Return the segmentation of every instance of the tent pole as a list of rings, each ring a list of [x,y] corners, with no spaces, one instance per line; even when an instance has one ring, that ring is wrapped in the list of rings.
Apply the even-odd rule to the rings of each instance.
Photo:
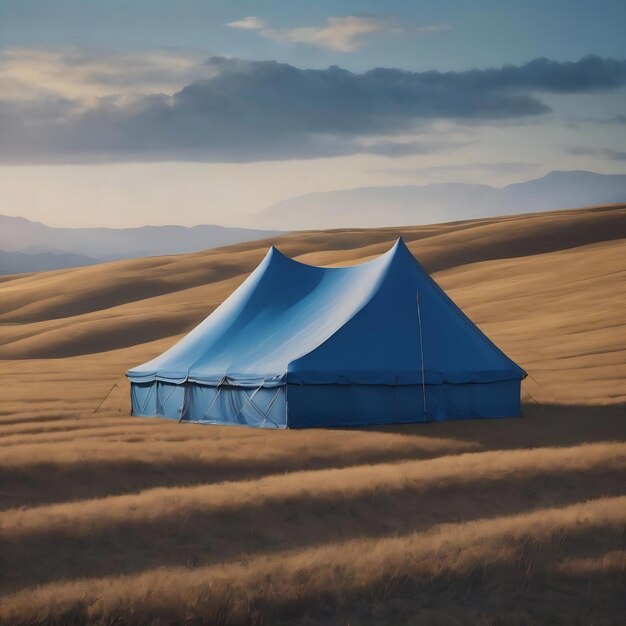
[[[423,346],[422,325],[421,318],[420,303],[419,292],[416,292],[417,309],[419,330],[421,363],[422,375],[423,399],[424,421],[426,421],[427,413],[426,391],[425,384],[424,356]]]

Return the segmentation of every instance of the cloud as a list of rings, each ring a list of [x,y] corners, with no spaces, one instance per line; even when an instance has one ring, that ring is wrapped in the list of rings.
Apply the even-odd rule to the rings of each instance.
[[[227,26],[235,29],[250,30],[259,30],[266,27],[266,23],[258,17],[254,16],[248,16],[242,19],[226,23]]]
[[[247,30],[257,30],[265,28],[265,23],[258,18],[253,16],[249,16],[241,20],[231,22],[226,25],[232,28]]]
[[[380,168],[372,169],[371,171],[390,175],[403,176],[426,175],[443,175],[448,176],[450,172],[488,172],[509,174],[526,172],[537,168],[540,163],[530,162],[510,162],[503,161],[499,162],[487,162],[473,163],[453,164],[424,167],[398,168]]]
[[[208,79],[193,82],[174,94],[147,94],[128,100],[105,96],[87,107],[71,98],[49,96],[30,103],[28,107],[17,101],[0,101],[0,127],[4,136],[0,148],[0,162],[173,161],[242,162],[304,158],[364,153],[398,155],[423,150],[423,144],[409,142],[417,130],[437,120],[492,122],[538,116],[551,110],[538,96],[539,92],[578,93],[615,89],[626,84],[626,61],[588,57],[569,64],[541,59],[519,66],[457,72],[413,72],[384,67],[356,74],[335,66],[321,70],[302,69],[272,61],[246,61],[216,57],[204,64]]]
[[[368,37],[381,33],[400,34],[429,34],[446,30],[448,26],[442,25],[408,26],[390,18],[364,15],[358,16],[329,17],[323,26],[286,27],[278,28],[268,26],[264,21],[254,16],[250,16],[238,21],[227,23],[229,27],[233,28],[258,31],[263,37],[286,43],[302,44],[344,53],[352,52],[364,45]]]
[[[173,93],[193,81],[212,76],[205,62],[207,57],[196,52],[164,50],[124,53],[109,51],[81,50],[54,50],[18,48],[0,50],[0,92],[5,100],[31,100],[43,97],[58,97],[92,101],[99,97],[162,92]]]
[[[563,148],[566,153],[575,156],[598,156],[608,160],[621,161],[626,161],[626,151],[613,149],[614,148],[599,148],[584,146],[564,146]]]
[[[576,62],[560,62],[542,58],[537,59],[518,68],[514,66],[504,66],[501,78],[503,86],[508,80],[511,87],[545,90],[555,93],[590,93],[596,91],[604,91],[618,88],[626,84],[626,60],[620,60],[605,58],[593,55],[588,55]]]
[[[379,140],[372,142],[354,142],[352,145],[355,153],[378,155],[393,158],[415,155],[433,154],[457,149],[468,145],[471,142],[445,139],[441,139],[437,141],[430,140],[394,141]]]

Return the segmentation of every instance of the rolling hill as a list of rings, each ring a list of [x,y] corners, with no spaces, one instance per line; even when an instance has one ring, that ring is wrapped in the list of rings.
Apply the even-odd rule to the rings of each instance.
[[[201,225],[188,228],[179,226],[148,226],[122,229],[104,228],[56,228],[22,218],[0,215],[0,274],[5,274],[88,265],[108,260],[192,252],[275,235],[277,231],[232,228],[213,225]]]
[[[93,266],[0,278],[0,624],[178,624],[378,624],[619,623],[623,616],[626,439],[626,321],[623,313],[626,279],[626,204],[411,227],[301,232],[191,254],[117,261]],[[530,373],[523,386],[524,417],[518,419],[480,420],[349,430],[272,431],[187,424],[130,416],[125,370],[160,353],[214,309],[260,261],[270,243],[301,262],[328,265],[359,263],[387,250],[398,235],[447,292],[498,345]]]
[[[358,188],[306,195],[281,201],[252,217],[252,224],[291,230],[319,228],[366,227],[380,227],[387,225],[420,224],[523,213],[530,207],[535,211],[546,211],[626,201],[626,175],[606,175],[582,171],[554,171],[542,178],[497,188],[486,185],[452,183]]]

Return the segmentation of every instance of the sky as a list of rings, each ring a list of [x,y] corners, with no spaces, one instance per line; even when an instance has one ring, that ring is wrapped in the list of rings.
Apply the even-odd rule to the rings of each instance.
[[[483,0],[480,4],[466,0],[315,0],[175,0],[0,0],[0,214],[18,215],[55,226],[125,226],[212,223],[246,225],[246,217],[286,198],[307,193],[364,186],[470,182],[499,186],[544,175],[551,170],[582,169],[605,173],[626,173],[626,4],[621,0]]]

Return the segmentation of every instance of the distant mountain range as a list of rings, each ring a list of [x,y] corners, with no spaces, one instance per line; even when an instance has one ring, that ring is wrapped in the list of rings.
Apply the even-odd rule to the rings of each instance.
[[[186,253],[273,236],[281,233],[274,231],[224,227],[213,225],[202,225],[193,227],[169,226],[148,226],[124,229],[100,228],[56,228],[22,218],[0,215],[0,274],[27,272],[88,265],[110,260],[158,255]]]
[[[15,251],[10,252],[0,251],[0,275],[59,269],[76,267],[95,264],[99,261],[89,257],[67,253],[55,253],[51,252],[33,253],[27,253]]]
[[[290,230],[415,225],[529,212],[536,212],[622,202],[626,202],[626,175],[606,175],[583,171],[554,172],[542,178],[500,188],[485,185],[453,183],[412,186],[368,187],[305,195],[282,201],[250,217],[251,224],[264,230],[204,225],[189,228],[178,226],[149,226],[123,229],[101,228],[55,228],[19,217],[0,216],[0,274],[39,271],[93,264],[116,259],[195,252],[200,250],[274,236]]]
[[[597,204],[608,204],[626,201],[626,175],[606,175],[583,171],[553,171],[542,178],[498,188],[485,185],[453,183],[405,186],[366,187],[322,193],[314,193],[284,200],[251,217],[251,225],[290,230],[394,226],[444,222],[501,215],[582,207]]]

